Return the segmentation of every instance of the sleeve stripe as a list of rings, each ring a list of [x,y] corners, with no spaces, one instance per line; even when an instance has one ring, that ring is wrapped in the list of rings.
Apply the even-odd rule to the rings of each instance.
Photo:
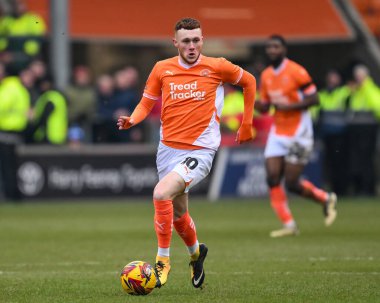
[[[237,79],[233,84],[234,85],[236,85],[241,79],[243,75],[243,70],[241,67],[240,70],[239,75]]]
[[[307,83],[299,87],[300,90],[304,90],[308,88],[310,86],[314,85],[314,83],[310,81],[310,82]]]
[[[314,94],[317,90],[315,85],[313,85],[315,84],[311,85],[308,87],[303,89],[303,93],[307,95],[309,95]]]
[[[157,101],[161,98],[159,97],[153,96],[146,93],[143,93],[143,96],[147,98],[152,100]]]

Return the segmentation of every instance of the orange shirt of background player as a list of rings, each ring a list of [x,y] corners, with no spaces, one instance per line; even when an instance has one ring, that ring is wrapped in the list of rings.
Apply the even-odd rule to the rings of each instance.
[[[303,96],[312,94],[316,92],[316,86],[312,83],[312,79],[306,70],[298,64],[288,59],[284,59],[283,63],[276,69],[271,66],[266,68],[261,75],[261,88],[260,92],[262,101],[272,103],[295,103],[300,102],[303,98]],[[274,122],[276,129],[276,135],[294,136],[301,121],[302,110],[295,110],[293,111],[276,111],[274,115]]]

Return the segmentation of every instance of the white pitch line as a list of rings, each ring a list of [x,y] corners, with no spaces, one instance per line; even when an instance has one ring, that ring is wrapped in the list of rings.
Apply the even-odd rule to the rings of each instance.
[[[318,274],[331,275],[380,275],[380,272],[336,272],[338,271],[331,272],[327,271],[313,272],[294,272],[288,271],[286,272],[267,272],[268,274],[285,275],[297,275],[301,274],[316,275]],[[250,271],[235,272],[229,273],[224,271],[225,274],[236,275],[256,275],[259,273]],[[221,273],[215,272],[211,272],[207,271],[207,274],[212,275],[217,275]]]
[[[40,266],[72,266],[85,265],[94,266],[102,264],[101,262],[93,261],[86,261],[84,262],[68,262],[48,263],[39,262],[35,263],[25,263],[5,264],[0,264],[0,268],[1,266],[5,267],[9,266],[16,267],[21,267]]]
[[[72,275],[79,274],[77,275],[82,275],[85,273],[82,271],[36,271],[32,273],[35,274],[50,274],[57,275],[65,275],[69,274]],[[94,272],[91,272],[91,275],[120,275],[120,272],[112,271],[113,272],[107,271],[98,271]],[[20,275],[20,272],[14,271],[0,271],[0,275]]]
[[[289,272],[273,272],[274,274],[287,275],[293,275],[305,274],[314,275],[318,274],[329,275],[380,275],[380,272],[338,272],[336,271],[332,272],[326,271],[308,272],[293,272],[287,271]]]
[[[368,257],[349,257],[337,258],[319,257],[310,257],[309,260],[312,261],[349,261],[374,261],[375,259],[374,257],[370,256]]]

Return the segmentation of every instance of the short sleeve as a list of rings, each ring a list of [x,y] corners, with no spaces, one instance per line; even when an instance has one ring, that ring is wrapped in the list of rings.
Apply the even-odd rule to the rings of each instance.
[[[317,89],[311,77],[307,71],[306,70],[306,69],[301,66],[297,66],[294,71],[294,76],[299,88],[303,93],[303,94],[308,95],[315,93]]]
[[[145,97],[154,100],[158,100],[161,96],[162,92],[161,91],[162,89],[161,80],[159,76],[159,68],[157,63],[152,70],[146,82],[143,95]]]
[[[219,67],[220,65],[220,70],[222,81],[225,83],[229,83],[235,85],[239,82],[243,74],[243,69],[240,67],[232,63],[224,58],[220,58],[221,61]]]

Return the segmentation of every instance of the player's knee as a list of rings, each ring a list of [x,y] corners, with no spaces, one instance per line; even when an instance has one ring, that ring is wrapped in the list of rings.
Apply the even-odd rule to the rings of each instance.
[[[166,200],[171,200],[172,198],[172,196],[169,191],[159,184],[158,183],[154,189],[153,194],[153,199],[157,201]]]
[[[278,186],[280,183],[280,178],[273,176],[268,176],[266,179],[267,184],[269,188],[272,188]]]

